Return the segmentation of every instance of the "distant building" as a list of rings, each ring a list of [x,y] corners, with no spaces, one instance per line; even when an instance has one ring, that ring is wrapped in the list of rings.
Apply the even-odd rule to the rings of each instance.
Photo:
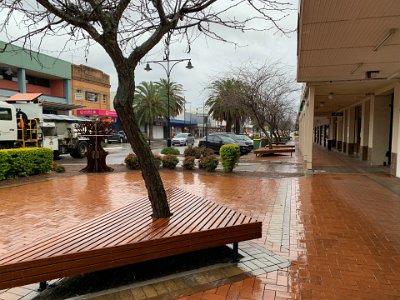
[[[56,114],[70,114],[72,109],[76,109],[72,113],[79,116],[98,116],[113,122],[116,118],[116,113],[111,109],[110,88],[110,77],[101,71],[84,65],[74,65],[69,62],[43,54],[25,49],[14,45],[8,45],[5,52],[0,54],[0,98],[8,97],[18,93],[42,93],[39,99],[43,102],[44,112]],[[5,42],[0,42],[0,48],[5,47]]]
[[[44,113],[69,114],[70,109],[77,107],[72,104],[71,97],[71,63],[66,61],[43,54],[25,49],[14,45],[8,45],[5,52],[0,54],[0,98],[12,96],[17,93],[40,93],[44,94],[39,99],[43,101]],[[0,41],[0,48],[5,47],[5,42]]]
[[[111,110],[110,87],[110,77],[101,71],[84,65],[72,65],[72,103],[85,106],[85,109],[76,109],[73,113],[79,116],[94,117],[100,117],[104,119],[110,119],[110,121],[115,121],[116,115],[115,111]]]

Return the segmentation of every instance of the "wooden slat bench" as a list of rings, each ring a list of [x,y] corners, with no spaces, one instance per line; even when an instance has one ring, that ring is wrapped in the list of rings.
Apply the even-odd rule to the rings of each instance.
[[[295,152],[295,148],[293,147],[280,147],[272,148],[264,147],[266,148],[261,148],[254,150],[254,152],[256,155],[257,156],[265,154],[285,153],[290,153],[292,157],[292,153]]]
[[[293,148],[296,146],[291,144],[290,145],[282,144],[272,144],[272,148]],[[268,148],[268,146],[264,147],[267,148]]]
[[[234,248],[237,256],[237,242],[261,237],[261,222],[202,198],[176,188],[166,190],[173,217],[153,220],[150,216],[152,212],[149,201],[147,197],[134,201],[128,205],[109,212],[94,219],[7,254],[0,256],[0,289],[8,288],[38,282],[43,284],[46,280],[96,271],[178,254],[234,243]]]

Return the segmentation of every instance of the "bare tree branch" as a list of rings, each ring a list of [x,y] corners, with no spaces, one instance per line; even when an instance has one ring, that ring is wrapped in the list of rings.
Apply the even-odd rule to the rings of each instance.
[[[289,32],[280,25],[282,20],[292,9],[291,4],[280,0],[235,0],[229,1],[207,0],[155,0],[149,1],[141,0],[0,0],[0,29],[9,38],[6,43],[20,42],[24,48],[31,50],[35,46],[32,37],[39,34],[39,47],[52,37],[66,36],[69,42],[75,43],[85,42],[87,46],[85,50],[86,56],[92,40],[103,47],[113,62],[117,72],[119,84],[114,105],[129,141],[139,159],[143,176],[153,210],[153,217],[167,217],[171,215],[164,187],[148,146],[142,134],[132,106],[135,88],[135,70],[141,59],[159,43],[164,40],[168,55],[169,43],[186,41],[190,52],[193,42],[201,35],[224,42],[231,42],[217,29],[226,28],[241,31],[275,29],[284,33]],[[254,93],[251,99],[261,99],[284,98],[285,83],[283,80],[281,86],[277,85],[274,89],[267,89],[265,85],[256,82],[256,86],[249,89],[249,93]],[[250,7],[255,14],[249,15],[243,13],[245,7]],[[17,28],[22,33],[17,37],[12,37]],[[265,109],[258,104],[258,109]]]

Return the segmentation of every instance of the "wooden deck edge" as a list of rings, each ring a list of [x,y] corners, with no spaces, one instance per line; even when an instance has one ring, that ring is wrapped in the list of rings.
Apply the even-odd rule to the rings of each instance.
[[[253,239],[261,237],[261,222],[254,222],[254,223],[238,225],[229,227],[182,235],[178,238],[174,237],[115,247],[100,249],[79,253],[57,257],[47,258],[39,260],[22,263],[0,266],[0,289],[23,285],[62,277],[97,271],[125,265],[194,251],[219,246],[230,243]],[[238,227],[233,230],[232,227]],[[158,248],[161,247],[162,251]]]

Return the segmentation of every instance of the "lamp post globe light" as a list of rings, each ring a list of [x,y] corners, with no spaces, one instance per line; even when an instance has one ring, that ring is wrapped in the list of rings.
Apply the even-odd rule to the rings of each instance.
[[[191,59],[177,59],[171,60],[167,58],[167,59],[159,61],[148,61],[144,70],[149,71],[151,71],[150,63],[155,63],[160,65],[166,71],[167,79],[167,147],[171,147],[171,137],[170,116],[170,78],[171,72],[175,66],[179,63],[184,61],[188,61],[187,65],[186,66],[187,69],[192,69],[193,67],[192,62],[191,64]]]

